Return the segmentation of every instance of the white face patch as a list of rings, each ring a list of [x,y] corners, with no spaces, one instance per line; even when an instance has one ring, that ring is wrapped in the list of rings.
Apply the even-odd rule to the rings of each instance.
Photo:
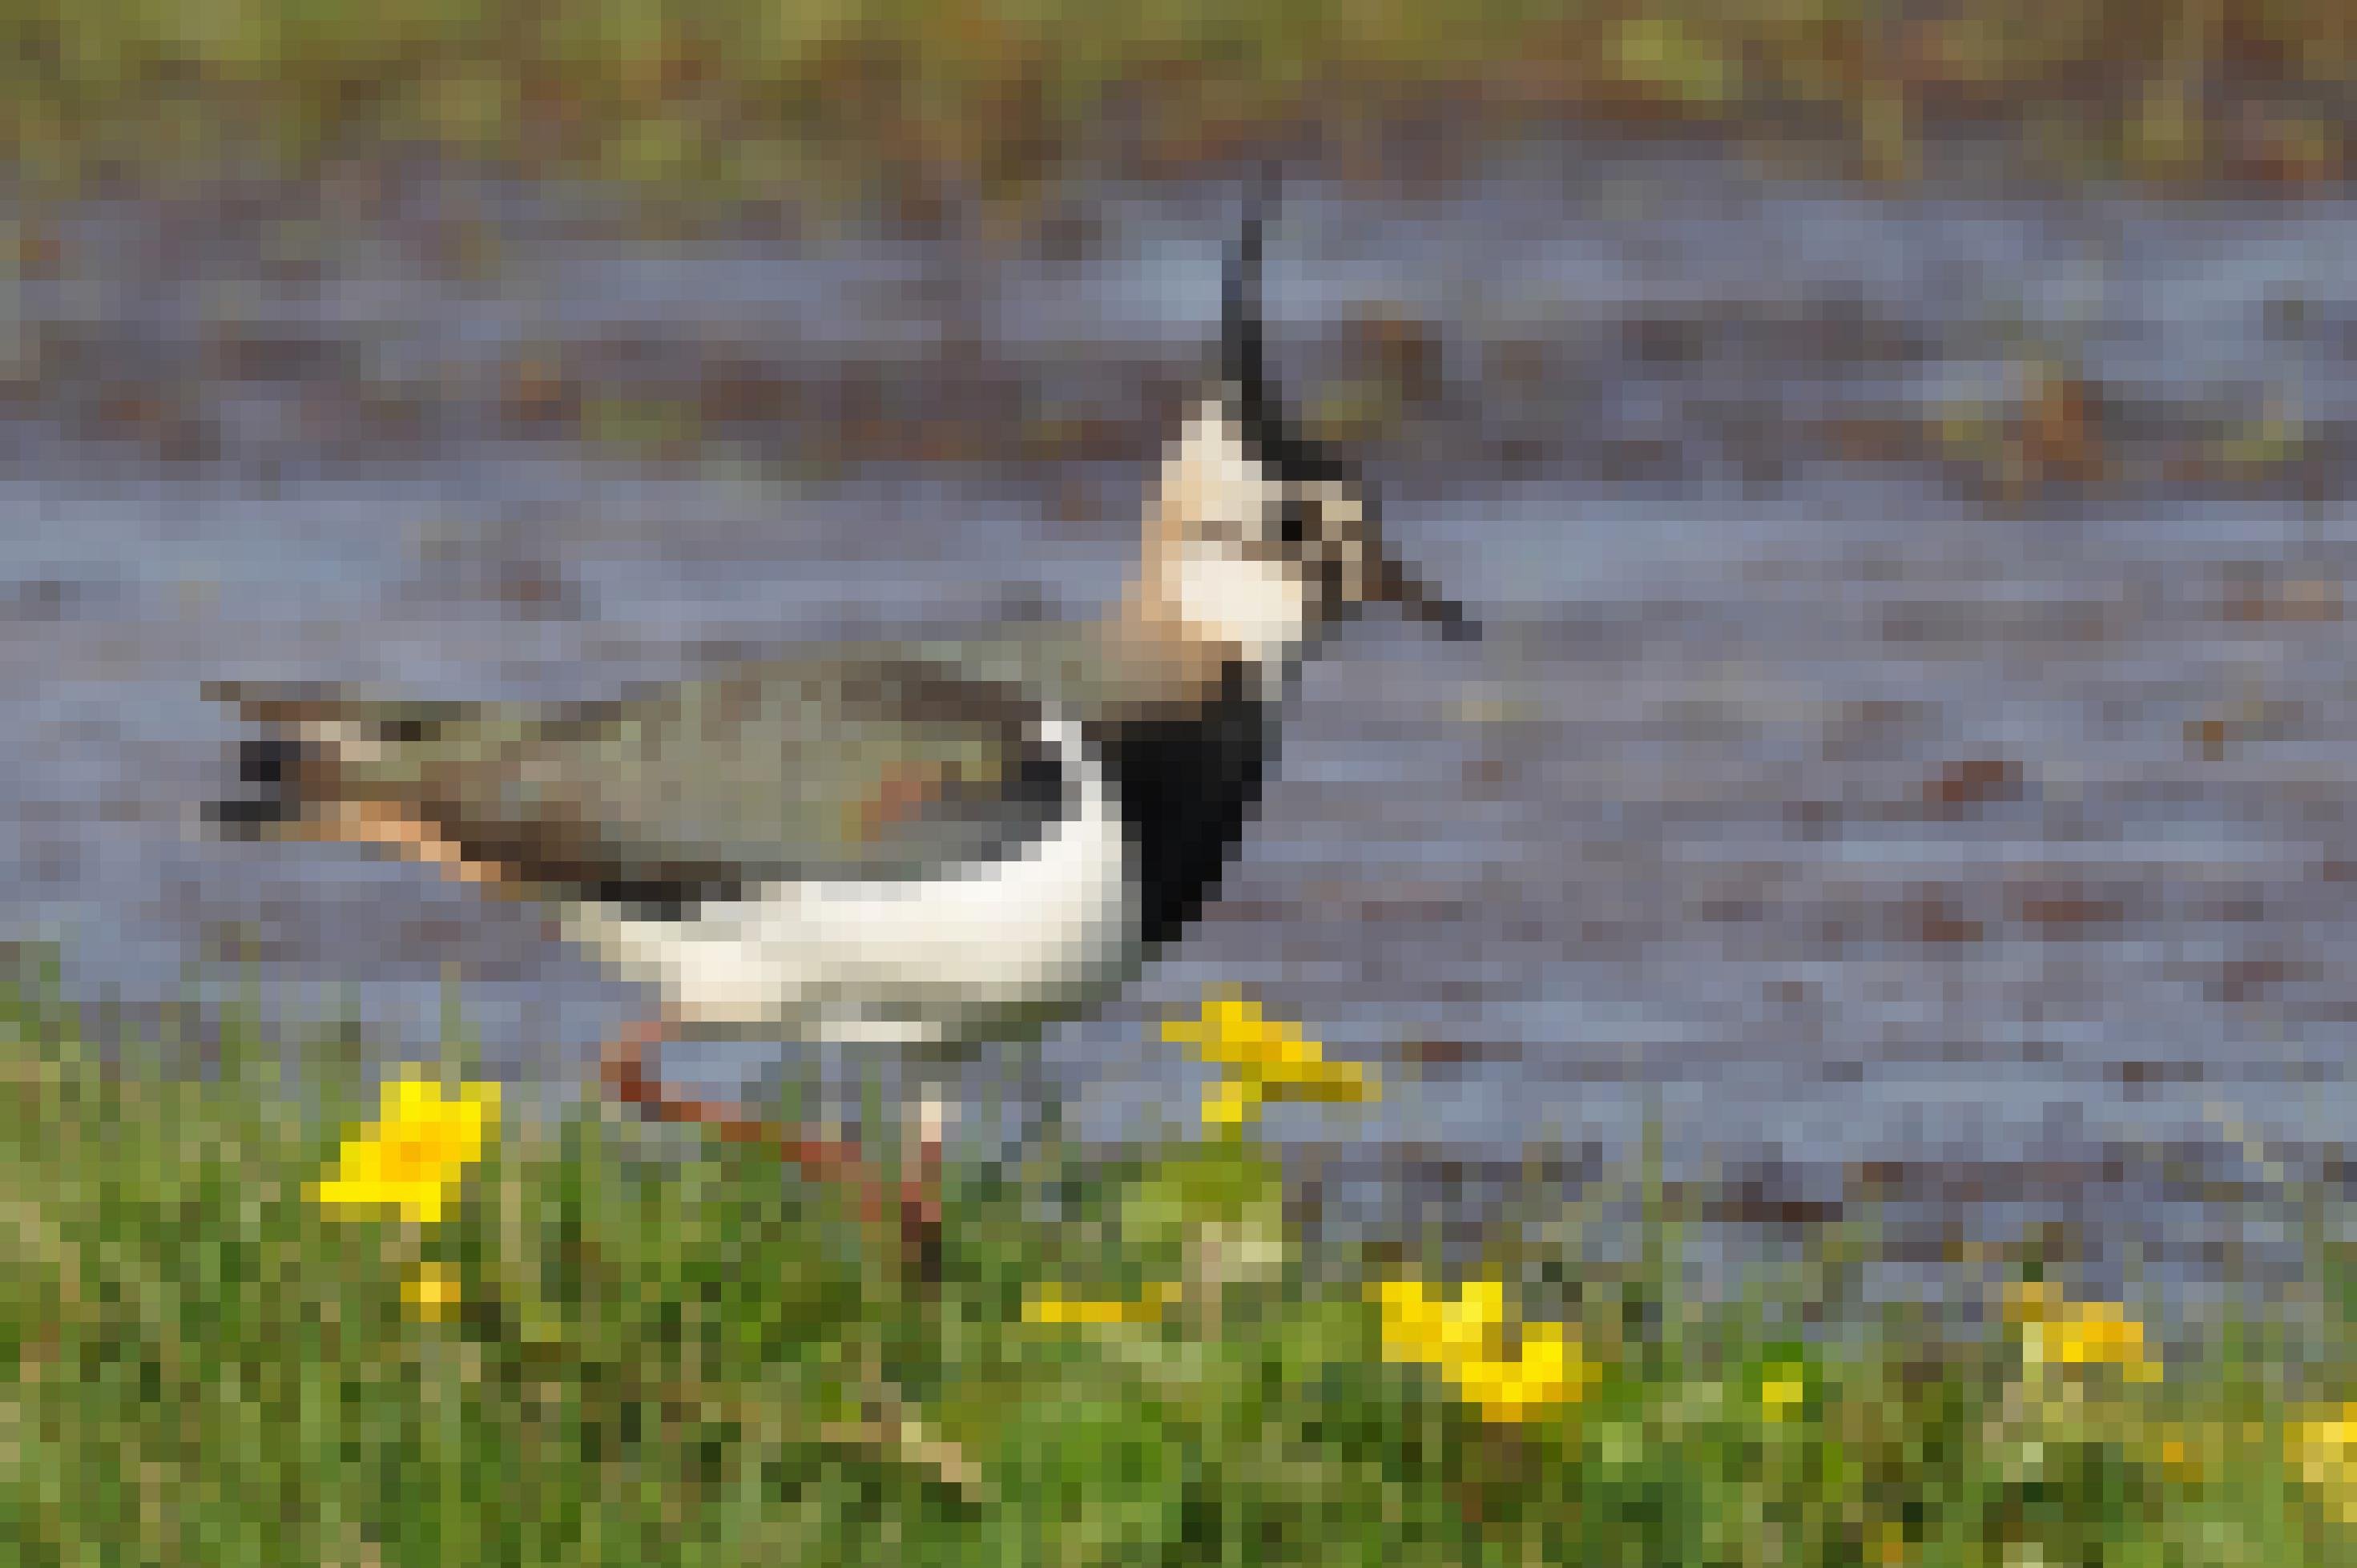
[[[1308,590],[1297,564],[1258,557],[1229,543],[1200,540],[1189,542],[1166,580],[1178,615],[1205,639],[1234,645],[1263,667],[1279,666],[1293,659],[1308,639],[1309,628]]]

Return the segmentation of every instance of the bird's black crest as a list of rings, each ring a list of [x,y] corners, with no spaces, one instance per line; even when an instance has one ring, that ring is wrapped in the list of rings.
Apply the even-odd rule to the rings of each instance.
[[[1278,174],[1273,166],[1264,170],[1247,197],[1240,235],[1224,268],[1220,365],[1227,403],[1251,448],[1277,473],[1297,480],[1352,478],[1350,467],[1302,435],[1291,418],[1267,364],[1264,321],[1262,281],[1265,220],[1276,198]]]

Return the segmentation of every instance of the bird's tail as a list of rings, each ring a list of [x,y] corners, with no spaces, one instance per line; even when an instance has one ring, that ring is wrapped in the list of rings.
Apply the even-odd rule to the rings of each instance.
[[[367,786],[351,769],[353,742],[390,738],[389,726],[369,703],[311,688],[258,688],[218,682],[204,688],[208,698],[232,705],[255,730],[237,740],[235,752],[241,793],[206,803],[202,815],[226,837],[243,840],[312,836],[332,828],[339,811]]]

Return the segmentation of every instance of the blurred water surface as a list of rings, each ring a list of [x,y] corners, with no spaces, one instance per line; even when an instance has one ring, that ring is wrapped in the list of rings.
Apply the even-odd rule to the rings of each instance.
[[[1534,150],[1434,200],[1297,182],[1272,244],[1270,308],[1297,401],[1361,436],[1395,542],[1486,616],[1490,639],[1461,649],[1378,621],[1348,632],[1302,682],[1277,781],[1219,906],[1116,1005],[1045,1043],[1068,1123],[1098,1140],[1141,1134],[1188,1108],[1198,1075],[1152,1026],[1210,982],[1240,982],[1386,1079],[1366,1116],[1287,1107],[1271,1129],[1321,1160],[1329,1218],[1388,1223],[1491,1206],[1525,1155],[1579,1177],[1627,1160],[1656,1110],[1670,1175],[1710,1193],[1732,1228],[1810,1226],[1873,1199],[1930,1266],[1967,1239],[2064,1224],[2109,1268],[2182,1292],[2291,1252],[2238,1201],[2293,1178],[2340,1187],[2353,1127],[2357,920],[2349,517],[2357,485],[2357,206],[1980,193],[1899,197],[1760,178],[1724,158]],[[250,977],[279,1020],[352,1010],[396,1053],[434,1040],[449,975],[494,1067],[561,1099],[640,999],[549,938],[536,916],[350,850],[208,843],[189,824],[232,732],[197,690],[210,678],[348,679],[446,695],[593,693],[812,638],[986,625],[1008,614],[1084,614],[1119,585],[1149,467],[1211,329],[1231,193],[1072,189],[1041,245],[760,227],[664,238],[584,195],[429,179],[361,200],[279,193],[236,203],[104,202],[22,217],[42,242],[0,313],[0,857],[6,938],[64,944],[68,990],[153,1040],[194,972],[216,1003]]]

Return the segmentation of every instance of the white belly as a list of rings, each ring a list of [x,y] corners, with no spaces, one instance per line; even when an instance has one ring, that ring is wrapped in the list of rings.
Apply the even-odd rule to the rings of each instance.
[[[791,1036],[853,1043],[954,1044],[999,1036],[1077,1009],[1117,986],[1138,959],[1138,914],[1129,878],[1132,860],[1117,808],[1075,722],[1051,718],[1038,731],[1077,780],[1078,811],[1023,853],[952,875],[888,882],[826,879],[773,886],[756,902],[712,907],[683,922],[632,918],[608,906],[590,906],[573,919],[568,933],[631,977],[659,984],[673,1015],[683,1024],[736,1030],[774,1027]]]

